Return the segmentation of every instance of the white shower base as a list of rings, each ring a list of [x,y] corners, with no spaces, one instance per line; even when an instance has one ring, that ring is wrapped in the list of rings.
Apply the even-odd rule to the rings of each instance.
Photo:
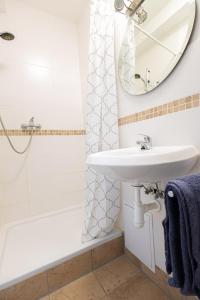
[[[83,244],[81,241],[81,236],[83,220],[83,206],[76,206],[64,210],[44,215],[19,222],[7,225],[0,231],[0,290],[4,289],[22,281],[30,277],[46,270],[56,265],[74,257],[108,241],[121,236],[122,232],[115,230],[109,235],[107,237]]]

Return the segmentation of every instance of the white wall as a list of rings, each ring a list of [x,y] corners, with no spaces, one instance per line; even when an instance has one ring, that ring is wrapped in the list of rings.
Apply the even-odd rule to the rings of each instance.
[[[185,54],[174,71],[165,82],[164,82],[156,89],[150,93],[143,96],[128,96],[121,88],[118,84],[119,92],[119,106],[120,116],[125,116],[129,114],[138,112],[148,108],[156,106],[166,102],[178,99],[187,96],[195,94],[200,92],[200,66],[199,62],[200,44],[200,32],[199,19],[197,15],[196,26],[188,48]],[[132,124],[120,127],[120,133],[121,147],[130,147],[136,145],[137,135],[139,133],[149,134],[152,137],[154,146],[169,145],[174,145],[195,144],[200,150],[200,125],[199,121],[200,115],[200,109],[199,108],[186,111]],[[162,201],[163,208],[161,213],[154,215],[154,230],[156,257],[156,264],[160,267],[164,269],[165,267],[163,230],[161,222],[165,215],[164,206]],[[130,187],[124,184],[122,192],[123,197],[122,201],[124,201],[126,196],[132,198]],[[197,0],[197,7],[200,8],[200,0]],[[123,218],[121,221],[121,225],[123,228]]]
[[[6,14],[0,14],[0,31],[9,31],[15,34],[16,38],[13,42],[7,42],[0,39],[0,111],[6,124],[7,128],[18,129],[20,125],[34,116],[37,122],[42,124],[43,129],[83,129],[82,99],[79,62],[78,32],[76,25],[51,15],[29,7],[16,0],[6,0]],[[14,221],[82,202],[84,198],[84,136],[43,136],[34,138],[29,154],[20,157],[12,152],[5,138],[0,137],[0,225]],[[16,137],[12,139],[18,148],[23,148],[27,141],[27,137]]]
[[[85,0],[85,4],[82,11],[81,17],[79,21],[78,27],[79,43],[79,51],[80,63],[81,77],[82,93],[84,107],[83,105],[83,111],[85,108],[85,106],[87,94],[87,87],[88,67],[88,61],[89,45],[89,41],[90,21],[90,0]]]

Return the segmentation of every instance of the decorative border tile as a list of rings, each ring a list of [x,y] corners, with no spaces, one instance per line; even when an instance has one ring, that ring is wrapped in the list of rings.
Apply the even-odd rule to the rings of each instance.
[[[142,121],[155,118],[166,115],[182,111],[188,110],[188,109],[200,107],[200,94],[197,94],[187,97],[174,101],[166,103],[162,105],[145,110],[138,113],[133,114],[123,117],[119,119],[119,126],[121,126],[132,123],[136,123]]]
[[[188,109],[200,107],[200,94],[197,94],[190,96],[173,101],[164,104],[156,107],[150,108],[146,110],[133,114],[120,118],[119,118],[118,122],[119,126],[121,126],[142,121],[143,121],[178,112],[188,110]],[[76,130],[58,130],[52,129],[54,130],[37,130],[33,132],[33,136],[82,136],[86,135],[86,129]],[[6,133],[10,136],[29,136],[31,131],[27,131],[15,129],[9,129]],[[1,128],[0,132],[0,136],[4,136],[5,134]]]
[[[81,136],[85,135],[85,130],[37,130],[33,132],[34,137],[35,136]],[[9,136],[29,136],[31,132],[31,131],[18,130],[14,129],[11,129],[6,131]],[[3,130],[0,130],[0,136],[4,136],[5,134]]]

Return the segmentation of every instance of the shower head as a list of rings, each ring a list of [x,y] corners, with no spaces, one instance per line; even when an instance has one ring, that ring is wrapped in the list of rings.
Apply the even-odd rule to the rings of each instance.
[[[2,32],[1,34],[0,32],[0,37],[5,40],[8,41],[14,40],[15,38],[16,37],[12,34],[8,32]]]
[[[134,76],[136,80],[141,80],[146,86],[147,81],[138,73],[137,72]]]
[[[115,10],[119,12],[123,10],[125,6],[124,0],[115,0],[114,3]]]
[[[141,79],[141,75],[139,74],[135,74],[135,79]]]

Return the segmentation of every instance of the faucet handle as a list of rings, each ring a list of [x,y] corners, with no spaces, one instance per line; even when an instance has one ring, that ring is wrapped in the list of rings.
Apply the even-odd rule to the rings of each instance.
[[[151,137],[147,135],[143,134],[137,134],[138,136],[142,136],[144,138],[144,142],[151,143],[152,141]]]
[[[143,134],[138,134],[138,136],[142,136],[143,137],[143,141],[137,141],[137,146],[138,144],[141,148],[141,150],[148,150],[152,149],[152,140],[150,136]]]

